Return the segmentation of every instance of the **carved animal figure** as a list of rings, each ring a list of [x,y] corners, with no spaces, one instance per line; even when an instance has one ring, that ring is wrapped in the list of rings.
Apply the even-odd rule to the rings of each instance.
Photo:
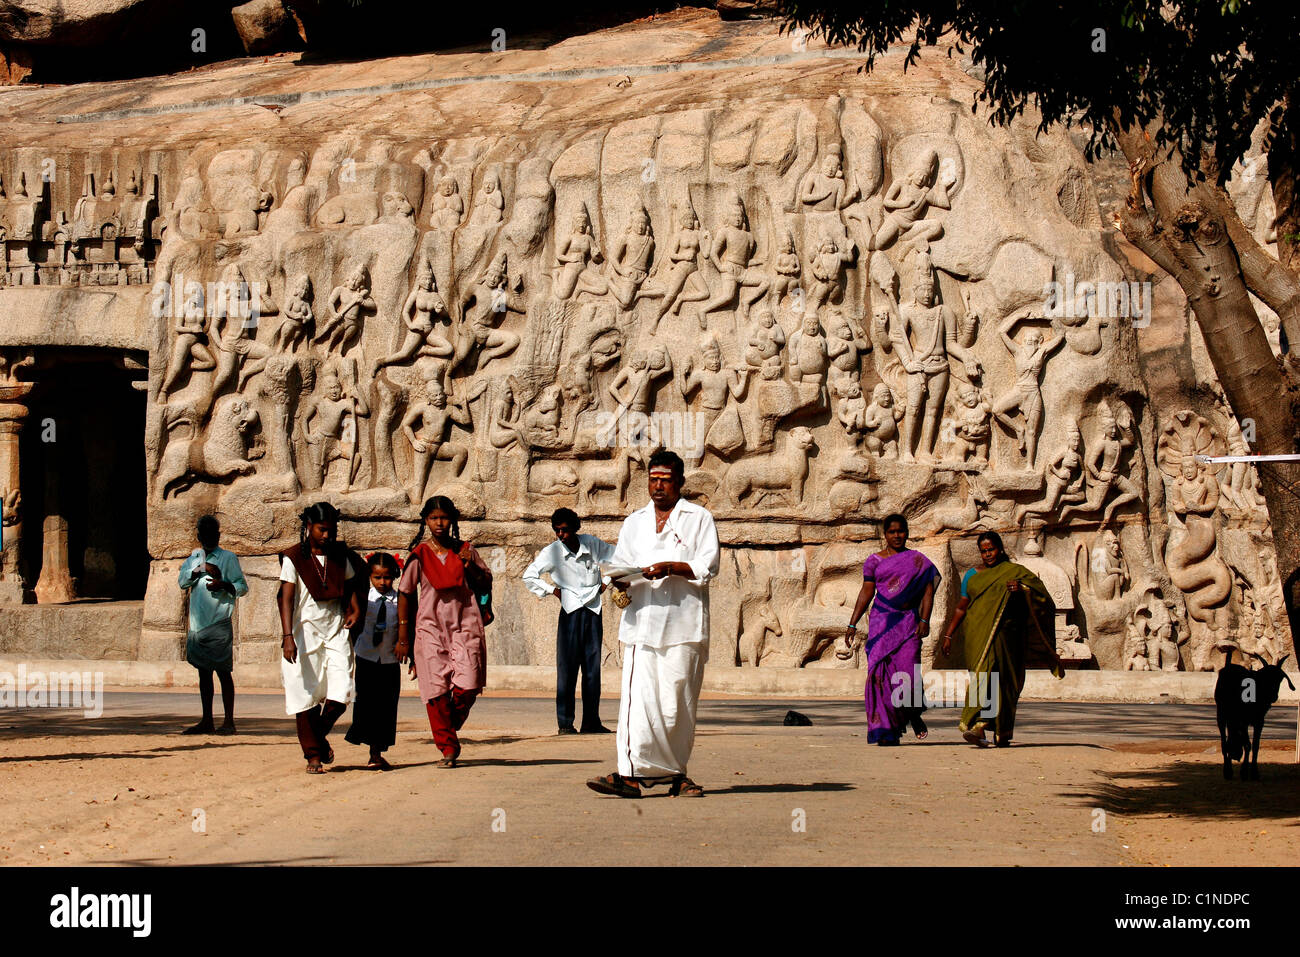
[[[1289,655],[1270,665],[1262,656],[1251,654],[1264,666],[1253,671],[1231,661],[1232,653],[1230,649],[1224,665],[1219,671],[1215,689],[1216,714],[1224,762],[1223,771],[1225,780],[1233,779],[1232,761],[1241,760],[1241,780],[1259,780],[1258,753],[1263,722],[1270,707],[1276,701],[1283,679],[1295,691],[1294,685],[1281,667]]]
[[[547,495],[570,494],[577,490],[579,482],[578,476],[574,468],[564,462],[546,461],[534,461],[529,468],[527,483],[529,492],[538,495]]]
[[[154,486],[161,490],[160,497],[164,499],[205,479],[223,479],[235,475],[253,475],[256,466],[247,458],[248,433],[260,422],[258,412],[241,396],[229,396],[218,403],[211,420],[206,438],[201,443],[194,433],[194,419],[185,418],[171,423],[173,430],[189,424],[191,437],[169,442],[162,458]]]
[[[724,481],[729,499],[738,505],[742,498],[751,492],[755,494],[755,503],[765,493],[789,490],[789,504],[796,504],[802,499],[804,484],[808,474],[810,450],[815,446],[813,434],[807,427],[798,426],[789,431],[789,441],[784,451],[741,460],[730,467]]]
[[[747,662],[755,666],[759,666],[768,650],[766,646],[769,632],[776,637],[781,637],[783,633],[780,622],[770,603],[770,584],[767,597],[741,606],[741,632],[737,647],[737,666]]]
[[[580,480],[580,500],[589,507],[593,502],[595,489],[609,489],[617,493],[619,505],[624,505],[631,472],[631,463],[634,459],[644,467],[645,463],[644,457],[640,450],[634,447],[623,447],[612,462],[604,463],[589,462],[584,465]]]

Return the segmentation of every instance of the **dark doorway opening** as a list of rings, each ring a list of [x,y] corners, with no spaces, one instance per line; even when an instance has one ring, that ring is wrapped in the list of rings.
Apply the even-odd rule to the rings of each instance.
[[[38,350],[35,380],[40,384],[31,396],[20,442],[22,540],[20,558],[29,601],[60,602],[81,599],[138,600],[144,597],[148,574],[145,458],[144,454],[145,392],[132,385],[142,374],[140,360],[131,354],[89,350]]]

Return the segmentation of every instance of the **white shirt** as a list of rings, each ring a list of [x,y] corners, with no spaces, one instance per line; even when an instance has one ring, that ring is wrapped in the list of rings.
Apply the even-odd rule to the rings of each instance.
[[[300,652],[311,655],[327,643],[338,647],[341,639],[343,646],[348,646],[347,631],[343,624],[345,612],[342,599],[319,603],[314,600],[290,559],[282,558],[280,580],[293,583],[295,587],[294,633]],[[345,580],[350,580],[355,574],[350,562],[345,562]],[[325,566],[325,556],[313,555],[323,574]]]
[[[384,664],[392,664],[399,663],[394,651],[397,638],[397,590],[391,589],[386,595],[371,585],[368,592],[363,629],[358,635],[354,648],[357,657]],[[385,606],[385,627],[378,646],[374,642],[376,624],[381,604]]]
[[[609,562],[615,551],[614,547],[594,536],[579,534],[576,553],[557,540],[542,549],[524,572],[523,579],[526,586],[533,594],[544,598],[552,595],[552,587],[559,587],[562,610],[570,614],[583,606],[599,615],[601,603],[601,562]],[[542,574],[549,574],[555,586],[549,585],[541,578]]]
[[[681,498],[674,507],[661,532],[656,532],[654,502],[632,513],[623,523],[612,560],[614,564],[644,567],[664,561],[687,562],[692,569],[693,579],[672,575],[653,581],[638,579],[628,589],[630,604],[623,611],[619,634],[619,642],[657,648],[686,643],[700,643],[702,655],[707,656],[709,631],[708,581],[719,572],[719,542],[713,517],[707,509]]]

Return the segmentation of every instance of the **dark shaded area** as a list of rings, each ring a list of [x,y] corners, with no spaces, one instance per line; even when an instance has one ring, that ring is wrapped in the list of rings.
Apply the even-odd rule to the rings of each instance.
[[[710,795],[765,793],[840,792],[856,790],[855,785],[839,782],[815,782],[810,784],[797,784],[785,783],[754,785],[737,785],[721,788],[707,788],[705,794]]]
[[[0,19],[0,49],[18,50],[27,57],[33,69],[26,82],[66,84],[167,74],[246,55],[229,11],[239,4],[230,0],[150,0],[89,22],[60,26],[55,22],[48,41],[32,43],[21,39],[32,29],[29,25]]]
[[[20,441],[22,539],[20,561],[29,591],[37,585],[42,571],[44,536],[61,534],[46,518],[54,514],[66,522],[68,572],[76,582],[76,597],[134,601],[144,597],[148,571],[146,498],[143,429],[146,395],[132,386],[132,374],[123,367],[121,356],[94,350],[63,350],[43,356],[39,390],[33,393]]]
[[[1213,820],[1288,819],[1291,826],[1299,825],[1300,807],[1300,764],[1291,763],[1292,755],[1290,751],[1261,751],[1260,781],[1223,780],[1220,763],[1195,763],[1179,760],[1165,767],[1112,773],[1107,782],[1060,796],[1126,816],[1176,816],[1180,818]]]
[[[290,49],[306,48],[305,62],[353,62],[382,57],[457,50],[492,52],[494,38],[507,49],[542,49],[567,38],[668,12],[683,6],[713,7],[714,3],[679,4],[659,2],[598,3],[593,0],[574,0],[561,5],[516,2],[485,4],[433,4],[411,0],[291,0],[285,4],[296,16],[306,34],[305,46],[296,35]],[[91,26],[78,41],[43,44],[14,43],[14,36],[22,34],[17,25],[0,22],[0,49],[17,49],[29,56],[34,70],[27,81],[59,84],[136,78],[176,73],[247,55],[231,18],[232,0],[186,0],[185,4],[165,0]],[[202,30],[202,49],[198,49],[195,30]]]

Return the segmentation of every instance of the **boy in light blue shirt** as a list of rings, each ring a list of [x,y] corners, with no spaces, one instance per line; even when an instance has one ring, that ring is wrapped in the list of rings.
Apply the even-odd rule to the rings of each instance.
[[[233,633],[231,621],[236,598],[247,593],[248,587],[236,556],[232,552],[218,547],[220,532],[218,519],[206,514],[197,522],[197,537],[200,544],[181,566],[178,583],[187,594],[189,625],[186,644],[186,660],[198,669],[200,693],[203,715],[199,723],[185,730],[184,734],[234,734]],[[213,721],[213,672],[220,679],[225,720],[220,728],[215,728]]]

